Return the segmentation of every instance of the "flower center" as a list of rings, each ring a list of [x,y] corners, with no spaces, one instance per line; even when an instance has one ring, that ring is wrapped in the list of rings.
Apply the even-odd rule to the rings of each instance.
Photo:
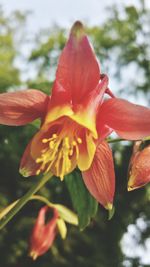
[[[38,175],[44,170],[45,173],[48,173],[51,169],[52,168],[56,170],[54,171],[56,175],[60,177],[62,181],[63,179],[65,174],[69,173],[72,169],[72,162],[75,158],[76,162],[79,156],[79,146],[82,142],[82,138],[75,136],[66,136],[58,135],[54,133],[51,138],[44,138],[42,141],[43,144],[47,144],[47,147],[41,151],[41,155],[40,157],[36,159],[36,163],[40,163],[41,164],[39,169],[38,169],[36,174]]]

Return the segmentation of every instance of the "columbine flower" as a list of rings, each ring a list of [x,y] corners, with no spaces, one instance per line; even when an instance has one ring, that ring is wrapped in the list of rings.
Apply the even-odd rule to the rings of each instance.
[[[103,206],[110,209],[112,206],[115,184],[115,180],[113,163],[111,151],[105,139],[113,130],[122,138],[133,140],[142,139],[150,134],[150,109],[140,106],[132,104],[128,101],[116,98],[110,98],[104,102],[104,93],[108,93],[112,97],[113,95],[108,88],[108,77],[101,74],[99,64],[84,32],[84,28],[80,22],[76,22],[72,28],[69,39],[60,57],[56,74],[56,78],[52,90],[51,98],[36,90],[29,90],[21,92],[9,93],[0,94],[0,123],[8,125],[22,125],[40,117],[43,122],[39,131],[33,138],[27,147],[21,161],[20,172],[25,176],[51,172],[62,179],[67,174],[71,172],[76,166],[83,172],[83,176],[85,183],[92,194]]]
[[[141,142],[135,142],[132,155],[129,166],[129,176],[128,187],[128,191],[130,191],[141,187],[145,185],[149,182],[150,182],[150,145],[141,150],[140,148]]]
[[[52,245],[55,239],[57,232],[57,222],[59,215],[57,209],[54,208],[54,209],[48,207],[49,206],[44,206],[44,207],[40,209],[36,222],[33,228],[30,240],[30,250],[29,255],[35,260],[37,257],[42,255],[48,251],[48,250]],[[53,216],[47,223],[45,222],[46,218],[46,215],[50,210],[51,209],[53,210]]]

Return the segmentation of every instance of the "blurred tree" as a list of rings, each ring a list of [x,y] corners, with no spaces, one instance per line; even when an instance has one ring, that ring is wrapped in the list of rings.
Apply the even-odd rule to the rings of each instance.
[[[20,12],[15,12],[10,16],[6,16],[3,11],[1,7],[0,8],[0,82],[0,91],[3,92],[10,87],[16,86],[20,84],[20,80],[19,69],[18,70],[16,66],[15,68],[15,60],[17,56],[17,48],[15,44],[15,36],[18,29],[25,19],[25,15],[24,17]]]
[[[91,224],[84,232],[80,232],[74,227],[69,227],[67,239],[63,242],[58,238],[50,252],[46,254],[33,263],[27,256],[27,245],[30,229],[37,215],[37,212],[41,204],[33,202],[28,204],[1,232],[0,238],[1,256],[1,263],[3,267],[49,266],[80,267],[134,267],[147,266],[138,255],[127,256],[122,252],[126,250],[122,248],[120,243],[130,224],[134,224],[139,234],[139,239],[137,243],[144,247],[145,242],[150,234],[150,208],[149,204],[150,198],[150,187],[148,186],[141,190],[130,193],[126,191],[128,164],[132,149],[130,143],[113,144],[116,167],[116,176],[117,184],[115,204],[116,208],[115,214],[111,221],[107,221],[107,213],[103,208],[99,208],[96,218],[92,220]],[[128,90],[123,92],[129,99],[129,93],[137,94],[141,91],[144,98],[149,99],[150,70],[149,57],[149,44],[150,40],[149,23],[149,12],[142,4],[140,10],[134,6],[130,6],[122,9],[121,11],[116,8],[110,9],[110,16],[103,25],[93,27],[87,29],[97,54],[101,61],[102,70],[115,77],[117,82],[128,88]],[[0,126],[0,167],[1,171],[0,188],[0,202],[1,208],[21,196],[31,185],[34,178],[27,179],[21,178],[18,172],[19,159],[27,143],[36,130],[36,126],[32,124],[24,127],[13,128]],[[66,30],[55,26],[52,30],[41,32],[36,40],[36,45],[32,52],[28,63],[37,69],[37,74],[33,80],[28,80],[29,87],[41,89],[48,93],[54,79],[54,73],[59,55],[66,41]],[[19,76],[19,72],[14,66],[14,61],[17,55],[14,43],[15,37],[15,31],[11,26],[17,24],[18,18],[13,17],[13,22],[1,12],[0,27],[0,42],[5,44],[0,47],[0,61],[5,67],[5,73],[1,71],[2,68],[0,64],[0,87],[2,91],[21,83]],[[53,201],[63,203],[72,208],[71,199],[67,187],[57,179],[53,179],[39,192]],[[145,229],[138,227],[138,217],[145,222]],[[131,72],[132,65],[134,67]]]
[[[98,56],[103,60],[106,67],[109,71],[112,66],[109,62],[112,62],[115,69],[114,73],[116,77],[123,81],[124,87],[128,86],[127,92],[125,91],[122,93],[132,93],[136,94],[140,90],[143,94],[147,93],[150,102],[149,88],[150,82],[150,62],[149,57],[150,53],[149,49],[150,37],[150,31],[149,27],[150,21],[150,10],[146,9],[144,5],[144,1],[139,1],[141,4],[141,8],[139,9],[134,6],[128,6],[122,10],[118,10],[114,7],[111,13],[110,19],[107,20],[102,27],[95,27],[89,30],[90,35],[91,34],[96,51]],[[131,70],[131,74],[129,74],[129,70]],[[128,73],[128,79],[126,78]]]

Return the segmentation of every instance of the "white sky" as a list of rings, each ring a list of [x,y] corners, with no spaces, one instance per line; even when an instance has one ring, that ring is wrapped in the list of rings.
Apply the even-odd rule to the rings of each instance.
[[[112,4],[124,5],[131,4],[136,4],[140,2],[137,0],[41,0],[43,1],[37,0],[0,0],[0,5],[2,5],[5,12],[8,13],[12,11],[17,9],[22,11],[29,10],[34,13],[29,17],[29,26],[32,31],[36,31],[36,29],[48,27],[55,23],[59,24],[62,26],[67,26],[67,27],[71,25],[73,21],[77,20],[81,20],[85,21],[85,20],[92,24],[96,24],[100,22],[105,19],[106,14],[105,9],[107,7],[111,8]],[[150,7],[150,0],[145,0],[146,5]]]

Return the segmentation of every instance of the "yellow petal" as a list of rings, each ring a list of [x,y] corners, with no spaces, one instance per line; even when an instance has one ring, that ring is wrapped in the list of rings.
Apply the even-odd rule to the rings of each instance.
[[[6,216],[9,211],[13,208],[14,208],[14,207],[17,203],[19,200],[19,199],[15,201],[9,205],[5,208],[1,210],[0,211],[0,220],[5,216]]]
[[[96,149],[96,145],[93,139],[93,137],[91,133],[90,134],[86,133],[86,144],[83,148],[82,146],[81,149],[79,153],[78,166],[81,171],[85,171],[90,168],[91,165],[95,154]]]
[[[53,108],[51,108],[47,114],[46,118],[45,119],[44,124],[48,124],[54,121],[63,116],[66,116],[71,117],[73,114],[74,113],[70,106],[71,105],[65,105],[63,106],[57,106]]]
[[[44,125],[47,124],[48,124],[60,118],[61,117],[66,116],[68,117],[82,126],[90,130],[90,132],[92,132],[94,138],[97,138],[98,136],[96,128],[96,118],[92,116],[94,115],[89,114],[88,109],[84,109],[84,107],[78,107],[77,111],[73,111],[73,110],[70,105],[66,105],[62,106],[58,106],[53,108],[49,110],[45,119]]]
[[[62,239],[65,239],[67,234],[67,228],[65,223],[63,219],[59,218],[58,220],[57,218],[57,227]]]

